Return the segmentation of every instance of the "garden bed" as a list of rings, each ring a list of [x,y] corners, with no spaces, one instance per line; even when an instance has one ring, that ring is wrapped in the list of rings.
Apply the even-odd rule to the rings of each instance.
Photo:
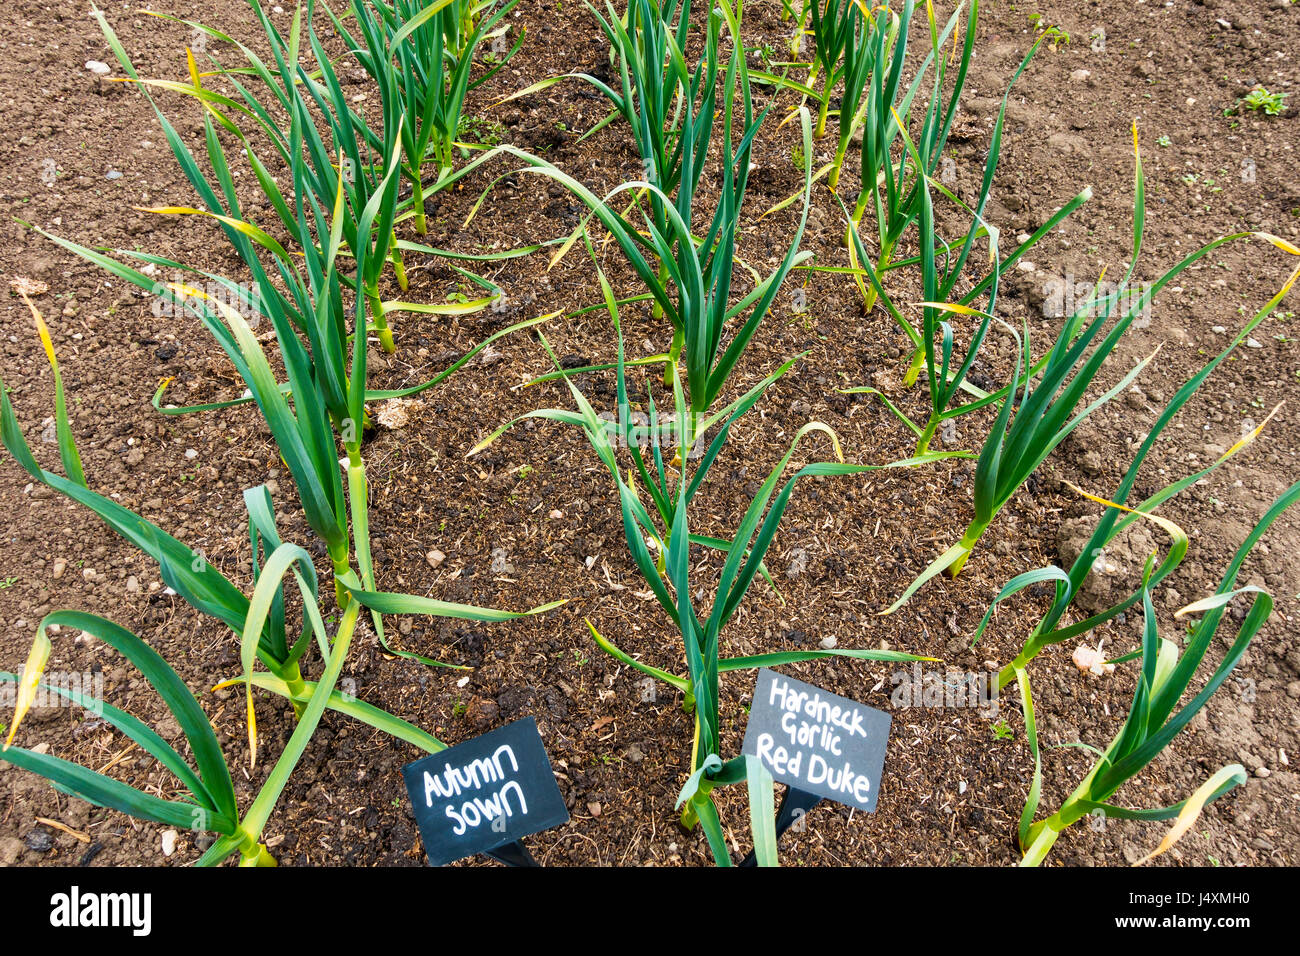
[[[712,860],[703,833],[683,831],[672,806],[688,774],[692,720],[668,686],[644,701],[639,675],[595,647],[583,618],[640,661],[680,674],[683,651],[627,554],[609,475],[576,431],[546,421],[517,426],[474,458],[466,453],[498,425],[535,407],[572,407],[563,382],[520,387],[553,367],[534,335],[512,334],[410,405],[407,424],[377,431],[366,444],[378,589],[517,610],[564,598],[563,608],[504,625],[390,617],[393,646],[472,670],[435,669],[387,654],[363,628],[342,673],[356,694],[453,744],[523,716],[536,717],[572,821],[527,841],[543,865],[701,865]],[[196,318],[158,315],[153,302],[14,221],[15,217],[88,245],[146,249],[228,275],[241,269],[212,226],[132,210],[194,201],[143,97],[82,64],[114,61],[93,19],[18,1],[5,12],[2,271],[49,285],[35,302],[50,324],[90,485],[192,545],[237,584],[252,585],[242,489],[270,481],[285,540],[312,540],[273,442],[249,407],[163,418],[149,404],[159,379],[174,377],[170,400],[186,404],[235,398],[244,386]],[[981,13],[977,52],[951,142],[958,195],[974,190],[1004,85],[1034,40],[1035,11],[1070,38],[1042,48],[1012,92],[990,219],[1008,234],[1032,231],[1088,183],[1096,196],[1039,244],[1003,285],[1004,319],[1047,340],[1059,325],[1043,308],[1052,277],[1122,273],[1131,249],[1134,118],[1148,178],[1146,241],[1136,279],[1153,280],[1199,244],[1242,229],[1300,238],[1300,190],[1293,173],[1298,114],[1226,113],[1257,83],[1282,93],[1294,88],[1300,9],[1292,4],[1180,2],[1122,8],[988,5]],[[877,616],[970,522],[973,462],[957,459],[904,470],[811,479],[797,487],[767,560],[781,594],[758,581],[722,640],[729,655],[836,646],[906,650],[966,673],[1010,660],[1049,601],[1046,589],[1008,600],[974,649],[970,640],[989,603],[1012,575],[1069,559],[1078,519],[1101,511],[1066,484],[1108,496],[1163,405],[1283,283],[1295,263],[1264,241],[1226,245],[1156,298],[1149,326],[1130,330],[1099,386],[1161,347],[1135,388],[1088,419],[1011,501],[959,578],[937,578],[892,617]],[[890,698],[908,665],[835,659],[788,666],[788,673],[894,716],[877,812],[870,817],[827,803],[782,841],[782,861],[800,865],[1014,864],[1016,827],[1033,771],[1019,702],[1008,692],[994,717],[966,708],[899,708]],[[0,669],[19,671],[40,618],[65,606],[102,615],[135,629],[199,695],[236,772],[235,793],[245,807],[295,726],[292,710],[277,697],[257,698],[262,754],[249,772],[242,690],[209,690],[240,671],[238,640],[167,591],[156,568],[89,513],[37,484],[8,459],[0,467]],[[1269,589],[1278,608],[1234,675],[1182,737],[1116,796],[1127,807],[1163,807],[1183,799],[1224,763],[1243,763],[1250,781],[1206,809],[1194,829],[1158,864],[1296,864],[1300,671],[1300,513],[1285,514],[1246,563],[1241,581]],[[798,353],[807,353],[740,424],[696,506],[702,533],[729,533],[798,428],[813,418],[835,429],[850,462],[883,463],[909,456],[915,441],[873,396],[836,390],[873,384],[907,411],[921,411],[925,395],[900,386],[910,345],[882,309],[866,316],[845,276],[798,272],[789,281],[747,353],[739,383],[746,388]],[[1134,501],[1211,461],[1285,400],[1255,444],[1160,511],[1192,534],[1190,555],[1156,598],[1163,632],[1176,634],[1175,609],[1213,591],[1223,567],[1273,499],[1300,474],[1300,349],[1292,295],[1189,403],[1148,459]],[[284,865],[420,865],[425,861],[399,769],[420,751],[328,711],[262,836]],[[500,98],[559,72],[608,70],[606,46],[585,6],[525,0],[509,22],[528,31],[521,54],[469,101],[479,135],[540,154],[602,195],[641,169],[623,126],[577,138],[605,115],[605,103],[576,81],[498,106]],[[191,863],[202,848],[185,832],[165,859],[161,826],[92,807],[0,762],[0,863],[28,865]],[[502,263],[489,274],[520,311],[396,318],[398,353],[370,359],[373,386],[394,389],[426,379],[491,333],[531,315],[599,304],[594,268],[579,247],[548,271],[548,252]],[[503,250],[568,234],[586,209],[536,176],[498,184],[468,230],[460,224],[501,166],[430,202],[432,246]],[[1069,644],[1048,649],[1035,665],[1038,730],[1043,744],[1107,743],[1126,714],[1136,671],[1081,675]],[[801,188],[798,124],[766,123],[757,143],[739,254],[769,272],[797,226],[797,205],[757,223],[758,213]],[[119,735],[67,707],[29,715],[19,741],[168,794],[176,782]],[[40,438],[52,409],[50,372],[23,301],[7,295],[0,325],[0,370],[28,441],[47,468],[57,456]],[[177,737],[158,699],[109,647],[56,634],[51,669],[102,672],[104,698]],[[1126,865],[1155,849],[1169,824],[1116,821],[1070,829],[1049,859],[1065,865]],[[105,11],[142,75],[183,79],[188,28],[114,7]],[[543,326],[554,351],[571,367],[611,360],[615,338],[602,310]],[[846,265],[841,209],[819,182],[804,241],[819,264]],[[1044,808],[1059,805],[1094,759],[1083,750],[1049,747],[1044,754]],[[743,671],[722,679],[723,751],[738,752],[754,677]],[[409,301],[442,302],[462,288],[441,260],[408,258]],[[637,304],[621,312],[630,358],[666,350],[665,326]],[[245,3],[223,0],[192,5],[184,14],[239,37],[258,35]],[[790,36],[777,2],[745,5],[745,42],[779,48]],[[1015,358],[1009,339],[992,334],[975,372],[991,387],[1007,381]],[[201,113],[192,101],[163,96],[159,102],[196,153],[202,149]],[[750,848],[745,798],[715,791],[735,851]],[[613,375],[582,372],[574,382],[598,408],[615,405]],[[1136,648],[1142,621],[1134,614],[1098,633],[1115,653]],[[1113,551],[1127,588],[1137,587],[1148,542]],[[979,448],[993,414],[959,418],[954,447]],[[610,245],[600,260],[620,294],[631,294],[634,279]],[[813,434],[795,460],[830,457]],[[792,307],[790,293],[808,275],[805,310]],[[369,88],[343,67],[358,96]]]

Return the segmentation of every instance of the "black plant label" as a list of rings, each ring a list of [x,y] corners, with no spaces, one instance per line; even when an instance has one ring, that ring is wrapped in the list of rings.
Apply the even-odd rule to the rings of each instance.
[[[570,819],[534,718],[526,717],[493,731],[403,766],[403,773],[430,865],[442,865],[482,852],[489,851],[566,822]]]
[[[743,753],[758,757],[775,779],[792,787],[867,812],[875,811],[891,720],[889,714],[764,668],[759,673],[743,746]]]

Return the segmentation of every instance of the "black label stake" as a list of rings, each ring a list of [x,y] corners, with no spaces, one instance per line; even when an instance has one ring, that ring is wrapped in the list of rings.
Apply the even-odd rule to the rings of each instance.
[[[541,866],[531,854],[522,841],[518,840],[495,849],[485,851],[484,855],[507,866],[528,868]]]

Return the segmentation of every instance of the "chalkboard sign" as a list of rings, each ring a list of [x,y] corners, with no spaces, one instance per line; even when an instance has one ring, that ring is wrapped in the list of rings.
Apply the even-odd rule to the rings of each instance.
[[[868,812],[875,810],[889,731],[893,719],[886,713],[769,670],[760,669],[742,752],[758,757],[778,782]]]
[[[527,836],[568,822],[569,815],[557,785],[534,718],[527,717],[438,753],[426,756],[403,767],[403,773],[430,865],[443,865],[477,853],[489,851]]]

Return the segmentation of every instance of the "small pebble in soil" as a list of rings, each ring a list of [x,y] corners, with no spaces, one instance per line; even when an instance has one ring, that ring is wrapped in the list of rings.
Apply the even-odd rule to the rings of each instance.
[[[85,62],[85,69],[97,75],[106,75],[112,70],[107,64],[101,61],[94,60],[90,60]]]
[[[2,837],[0,841],[0,866],[12,866],[19,860],[25,848],[23,842],[12,837]]]
[[[493,701],[475,697],[470,702],[466,710],[466,718],[471,724],[480,729],[489,728],[500,712],[499,706]]]
[[[53,836],[46,830],[42,828],[35,828],[24,837],[24,843],[29,850],[41,853],[49,852],[54,846]]]
[[[832,636],[821,638],[820,645],[823,650],[830,650],[835,648],[838,642],[836,637]]]
[[[426,555],[426,560],[430,567],[436,569],[442,564],[446,557],[444,553],[436,549],[429,551]]]
[[[168,829],[161,834],[161,846],[162,852],[165,857],[170,857],[175,852],[178,833],[175,829]]]
[[[790,579],[794,579],[807,570],[808,563],[808,559],[806,551],[801,548],[794,548],[790,555],[790,562],[785,574]]]
[[[121,172],[114,169],[109,169],[105,175],[105,178],[109,180],[116,180],[122,178],[123,174]]]
[[[82,867],[88,866],[104,849],[104,843],[96,842],[87,849],[79,861],[78,865]]]
[[[655,703],[657,699],[657,688],[654,678],[648,677],[638,680],[638,686],[639,698],[642,703]]]

